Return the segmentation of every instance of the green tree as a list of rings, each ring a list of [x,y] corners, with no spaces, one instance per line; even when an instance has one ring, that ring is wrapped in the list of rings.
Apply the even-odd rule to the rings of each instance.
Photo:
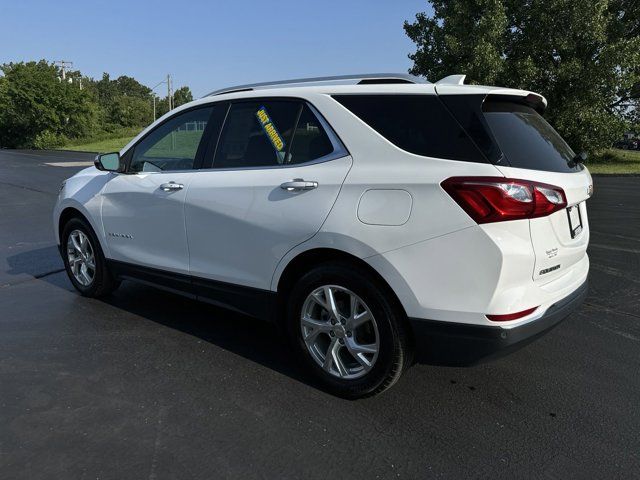
[[[77,138],[87,134],[95,127],[96,109],[88,92],[80,89],[79,84],[62,81],[60,71],[53,65],[43,60],[38,62],[25,62],[4,64],[0,68],[4,74],[0,87],[0,145],[4,147],[19,147],[23,148],[55,146],[68,138]]]
[[[188,86],[183,86],[175,91],[173,97],[173,102],[174,108],[180,106],[189,102],[193,101],[193,96]]]
[[[111,79],[108,73],[104,73],[99,81],[90,81],[88,85],[99,107],[99,116],[102,130],[112,131],[121,127],[143,126],[152,121],[152,103],[151,90],[131,77],[121,76],[114,80]]]
[[[117,93],[121,95],[140,98],[145,100],[150,98],[151,89],[140,83],[132,77],[124,76],[119,76],[114,82]]]
[[[108,106],[107,113],[107,120],[109,124],[130,127],[143,126],[152,122],[152,105],[149,99],[123,95],[117,95]]]
[[[434,0],[430,2],[434,14],[418,13],[414,23],[405,22],[404,28],[410,39],[416,43],[417,51],[409,56],[414,62],[411,72],[435,80],[454,73],[466,73],[472,82],[532,90],[543,94],[549,101],[547,117],[576,150],[596,151],[612,144],[627,126],[627,122],[636,112],[640,79],[639,3],[632,0],[587,0],[580,2],[569,0],[522,1],[504,0],[456,1]]]
[[[175,108],[191,101],[193,101],[193,95],[188,86],[183,86],[175,91],[173,95],[173,108]],[[165,114],[169,111],[169,103],[167,97],[163,98],[158,98],[156,101],[156,115],[159,119],[159,117]]]

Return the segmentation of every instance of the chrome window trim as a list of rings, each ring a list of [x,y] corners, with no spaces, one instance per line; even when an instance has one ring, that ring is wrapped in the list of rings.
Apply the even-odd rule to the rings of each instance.
[[[221,171],[236,171],[259,170],[284,169],[288,169],[313,165],[327,162],[351,156],[348,152],[344,152],[341,156],[336,156],[332,153],[324,156],[317,159],[302,163],[282,165],[251,166],[240,167],[216,168],[205,168],[194,170],[189,170],[195,173],[202,172]]]

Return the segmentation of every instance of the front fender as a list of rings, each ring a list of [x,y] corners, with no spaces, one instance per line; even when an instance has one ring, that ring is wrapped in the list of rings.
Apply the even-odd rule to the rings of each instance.
[[[92,168],[82,171],[67,180],[59,196],[53,211],[53,225],[56,243],[60,245],[60,218],[67,209],[74,209],[84,216],[96,234],[104,252],[108,257],[108,250],[101,218],[101,212],[102,198],[101,193],[112,175]]]

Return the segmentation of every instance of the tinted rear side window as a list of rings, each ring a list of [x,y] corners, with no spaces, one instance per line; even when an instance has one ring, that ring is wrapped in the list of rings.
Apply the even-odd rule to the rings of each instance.
[[[581,166],[573,164],[572,160],[576,155],[562,138],[544,118],[531,107],[511,102],[485,101],[483,107],[484,115],[493,135],[506,159],[506,163],[511,167],[557,172],[571,172],[581,170]]]
[[[327,134],[323,128],[320,122],[311,110],[308,105],[305,104],[299,118],[291,144],[287,163],[294,164],[303,163],[321,158],[333,152],[333,146]]]
[[[414,154],[431,157],[474,162],[486,162],[486,160],[449,112],[435,95],[337,95],[332,97],[344,106],[397,147]]]
[[[302,105],[298,102],[292,101],[260,101],[258,102],[244,102],[232,104],[228,113],[213,163],[213,168],[237,168],[281,165],[286,163],[285,158]]]

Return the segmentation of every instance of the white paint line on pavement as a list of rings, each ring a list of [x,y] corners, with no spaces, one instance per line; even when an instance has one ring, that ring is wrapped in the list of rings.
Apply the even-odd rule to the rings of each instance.
[[[94,165],[94,162],[78,161],[71,161],[69,162],[49,162],[44,164],[46,165],[56,167],[81,167],[85,166],[85,167]]]

